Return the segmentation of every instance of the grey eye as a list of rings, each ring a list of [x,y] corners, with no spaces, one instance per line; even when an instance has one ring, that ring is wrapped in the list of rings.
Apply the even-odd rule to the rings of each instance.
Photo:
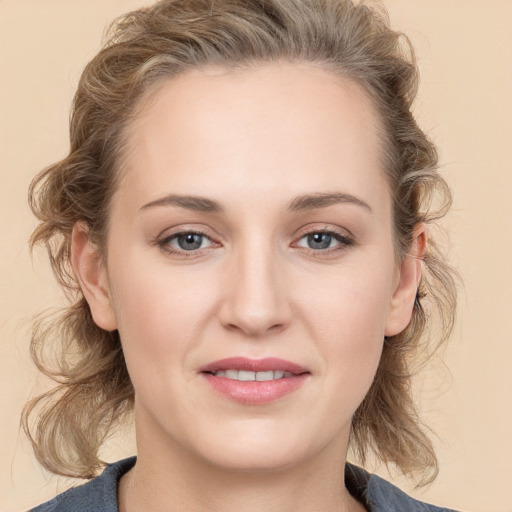
[[[187,233],[180,235],[176,236],[173,241],[175,241],[180,249],[185,251],[189,251],[196,250],[202,247],[203,243],[204,236],[200,234],[194,233]]]
[[[316,232],[311,232],[301,237],[297,244],[298,247],[318,251],[324,251],[328,250],[342,249],[353,245],[353,240],[347,236],[333,231],[318,231]]]
[[[158,244],[163,251],[172,254],[185,256],[186,255],[200,254],[197,251],[214,247],[218,245],[207,235],[201,232],[187,231],[181,231],[162,239]]]
[[[318,233],[314,233],[307,235],[307,245],[309,248],[318,250],[330,248],[332,243],[335,240],[331,234],[325,233],[320,232]]]

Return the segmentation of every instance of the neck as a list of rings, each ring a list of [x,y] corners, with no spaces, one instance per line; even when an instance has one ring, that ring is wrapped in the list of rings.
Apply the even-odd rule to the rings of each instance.
[[[365,511],[364,507],[351,496],[344,485],[344,467],[348,440],[335,446],[328,445],[311,460],[306,460],[288,467],[253,471],[246,469],[242,471],[218,466],[198,457],[179,444],[156,442],[155,437],[147,438],[142,427],[137,434],[138,457],[135,467],[121,479],[119,490],[119,512],[130,512],[140,510],[151,510],[155,512],[171,512],[185,510],[189,512],[228,512],[272,510],[278,512],[355,512]]]
[[[136,466],[121,479],[119,490],[119,512],[130,512],[138,510],[151,510],[155,512],[171,512],[185,510],[189,512],[228,512],[272,510],[278,512],[309,512],[313,510],[320,512],[361,512],[366,509],[350,495],[344,484],[344,457],[317,457],[292,468],[274,469],[270,471],[235,471],[213,466],[192,456],[181,447],[170,450],[146,451],[138,442],[138,456]],[[336,447],[328,446],[325,451],[336,453]]]

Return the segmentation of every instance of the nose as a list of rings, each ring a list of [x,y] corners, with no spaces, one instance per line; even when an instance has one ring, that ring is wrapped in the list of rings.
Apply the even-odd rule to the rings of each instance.
[[[230,330],[238,331],[249,337],[260,337],[281,331],[289,325],[292,315],[288,297],[285,268],[269,245],[255,243],[239,250],[233,254],[223,285],[224,289],[224,298],[220,311],[220,320],[224,327]]]

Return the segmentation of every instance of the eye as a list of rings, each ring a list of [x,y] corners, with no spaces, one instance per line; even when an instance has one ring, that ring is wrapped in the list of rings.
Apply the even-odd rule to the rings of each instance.
[[[191,252],[200,250],[214,245],[213,241],[205,234],[200,232],[179,232],[165,238],[159,242],[160,247],[167,252],[176,253]]]
[[[349,237],[333,231],[318,231],[309,233],[300,238],[296,246],[317,251],[322,251],[345,247],[353,244],[352,240]]]

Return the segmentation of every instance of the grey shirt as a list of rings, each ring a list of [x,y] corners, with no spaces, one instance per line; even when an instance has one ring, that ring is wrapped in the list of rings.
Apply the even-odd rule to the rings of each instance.
[[[117,497],[117,488],[120,478],[133,467],[136,461],[136,457],[131,457],[107,466],[101,475],[82,485],[69,489],[46,503],[33,508],[30,512],[118,512]],[[363,503],[369,512],[455,512],[447,509],[420,502],[408,496],[390,483],[375,475],[369,474],[363,469],[347,463],[345,473],[345,480],[347,488],[354,497]]]

